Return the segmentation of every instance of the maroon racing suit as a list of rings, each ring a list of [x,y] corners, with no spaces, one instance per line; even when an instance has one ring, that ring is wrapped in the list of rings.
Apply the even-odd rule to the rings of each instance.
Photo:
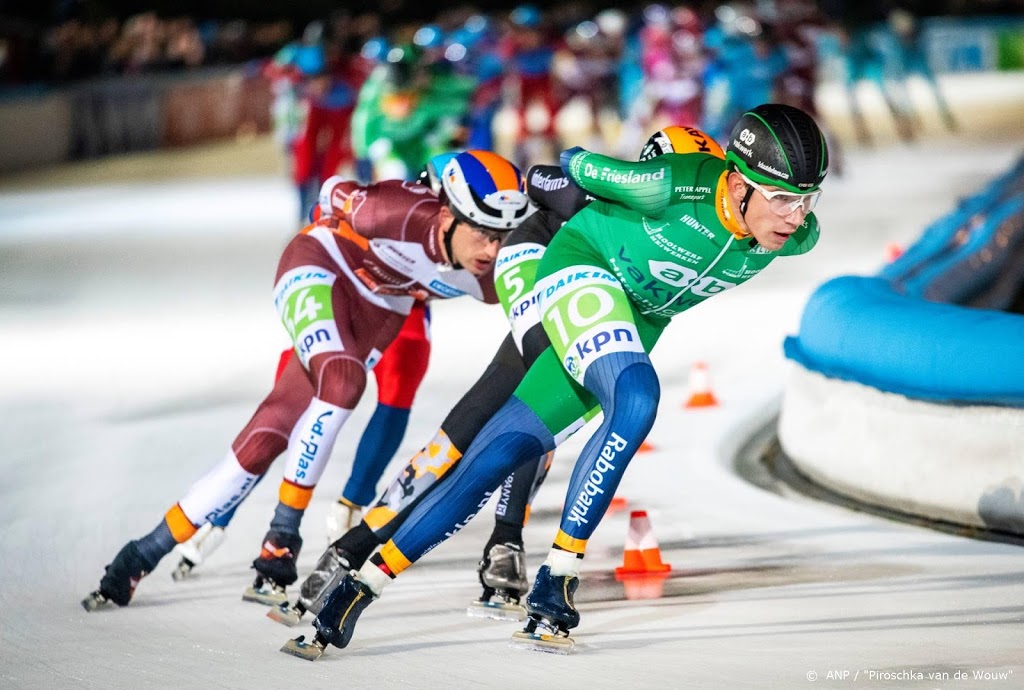
[[[487,303],[497,303],[491,270],[480,276],[446,265],[442,253],[438,198],[427,186],[395,180],[364,186],[335,177],[326,180],[320,193],[321,218],[298,234],[286,247],[279,262],[274,291],[275,306],[296,348],[271,392],[235,440],[228,455],[195,485],[165,516],[176,542],[187,540],[201,524],[230,509],[244,497],[277,456],[288,449],[287,464],[279,494],[282,505],[304,511],[327,462],[336,436],[363,393],[368,372],[400,331],[415,301],[469,295]]]

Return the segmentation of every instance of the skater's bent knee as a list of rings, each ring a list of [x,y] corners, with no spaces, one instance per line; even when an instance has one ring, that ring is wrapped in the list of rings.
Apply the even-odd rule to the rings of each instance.
[[[353,409],[364,391],[367,377],[364,363],[349,356],[333,353],[324,357],[323,361],[314,362],[312,369],[316,385],[316,398],[345,409]]]

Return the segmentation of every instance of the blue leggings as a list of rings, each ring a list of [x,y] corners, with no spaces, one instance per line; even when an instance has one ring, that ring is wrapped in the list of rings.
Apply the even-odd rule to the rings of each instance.
[[[646,353],[618,352],[602,357],[591,364],[586,374],[585,387],[596,396],[605,413],[604,421],[587,444],[576,463],[570,484],[556,547],[582,554],[588,539],[607,509],[629,461],[652,427],[660,394],[657,377]],[[485,425],[447,481],[438,486],[412,513],[381,553],[384,562],[396,573],[460,530],[478,512],[505,477],[523,464],[555,448],[554,434],[524,400],[514,395]]]

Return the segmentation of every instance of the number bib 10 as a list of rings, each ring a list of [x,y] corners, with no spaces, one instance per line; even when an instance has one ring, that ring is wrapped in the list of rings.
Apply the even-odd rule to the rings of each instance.
[[[567,372],[582,385],[587,368],[600,357],[615,352],[644,352],[628,297],[617,279],[611,273],[593,266],[582,265],[568,267],[537,281],[538,300],[543,323],[554,348]]]

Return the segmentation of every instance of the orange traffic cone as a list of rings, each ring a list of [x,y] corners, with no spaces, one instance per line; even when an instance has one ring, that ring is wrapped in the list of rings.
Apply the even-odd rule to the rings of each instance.
[[[628,502],[626,498],[616,495],[612,499],[606,512],[606,514],[610,515],[620,511],[625,510],[628,506]]]
[[[615,569],[616,577],[641,574],[664,573],[671,571],[671,565],[662,562],[659,548],[648,517],[646,511],[632,511],[624,551],[624,558],[623,565]]]
[[[704,362],[695,362],[691,369],[689,379],[689,385],[690,395],[684,407],[689,408],[718,406],[718,402],[711,390],[707,367]]]
[[[623,567],[616,568],[615,573],[616,580],[622,582],[626,600],[658,599],[663,595],[664,581],[669,577],[671,566],[662,562],[658,546],[645,511],[633,511],[624,551]]]
[[[655,446],[646,440],[644,440],[641,444],[636,453],[641,453],[650,452],[655,450]]]
[[[902,256],[903,252],[903,248],[897,243],[890,243],[886,245],[885,252],[887,263],[892,263]]]

